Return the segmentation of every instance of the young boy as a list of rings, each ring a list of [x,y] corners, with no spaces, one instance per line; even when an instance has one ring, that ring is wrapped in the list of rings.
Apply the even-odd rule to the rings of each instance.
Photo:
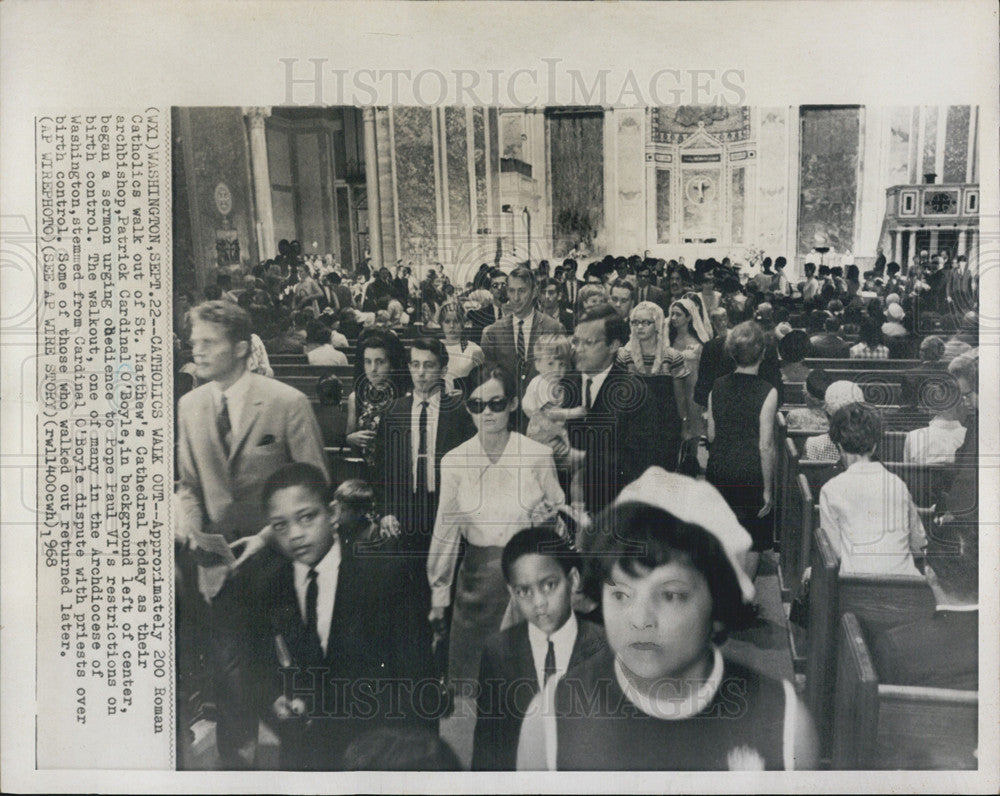
[[[327,485],[322,473],[310,464],[294,463],[282,467],[267,479],[261,497],[269,523],[269,538],[286,559],[266,568],[258,598],[264,617],[259,694],[265,716],[275,725],[281,741],[280,768],[303,770],[341,770],[344,751],[354,738],[380,724],[403,725],[414,720],[413,694],[418,683],[429,676],[424,658],[409,647],[419,634],[409,626],[413,612],[400,611],[393,577],[385,576],[386,556],[364,555],[357,539],[359,528],[371,522],[351,504],[360,482],[344,482],[331,506],[326,503]]]
[[[481,661],[472,765],[473,770],[515,770],[520,727],[528,705],[549,678],[561,676],[568,668],[588,659],[604,647],[604,634],[596,625],[576,617],[572,610],[573,593],[579,590],[581,565],[579,556],[566,539],[546,525],[522,530],[509,540],[503,551],[501,564],[512,601],[527,620],[499,632],[487,639]]]
[[[831,419],[829,437],[837,447],[846,470],[825,483],[820,493],[820,522],[840,560],[841,573],[888,575],[919,575],[914,563],[914,554],[921,554],[927,543],[922,522],[906,484],[872,457],[882,436],[882,421],[876,409],[863,403],[850,403],[836,410]]]
[[[566,421],[585,417],[585,411],[582,405],[566,409],[566,386],[563,380],[570,366],[571,354],[571,342],[563,335],[541,334],[535,344],[534,364],[538,374],[531,381],[525,391],[521,406],[529,421],[526,431],[528,437],[552,448],[558,464],[570,477],[570,503],[581,504],[583,499],[581,479],[584,452],[570,448]]]

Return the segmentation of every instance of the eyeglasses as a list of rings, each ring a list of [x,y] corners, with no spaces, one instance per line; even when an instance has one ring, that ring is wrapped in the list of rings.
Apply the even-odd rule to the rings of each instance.
[[[466,406],[470,412],[477,415],[483,413],[487,407],[494,413],[499,413],[504,411],[510,403],[510,399],[505,397],[497,397],[485,402],[482,399],[470,398],[466,400]]]
[[[630,326],[650,326],[654,325],[654,321],[647,319],[630,319]]]
[[[572,337],[571,342],[572,346],[576,348],[592,347],[603,344],[607,342],[605,339],[588,339],[576,337]]]

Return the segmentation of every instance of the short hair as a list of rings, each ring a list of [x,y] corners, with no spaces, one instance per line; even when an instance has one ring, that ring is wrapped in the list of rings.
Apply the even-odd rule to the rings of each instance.
[[[597,284],[586,284],[579,289],[577,300],[581,308],[591,297],[599,296],[603,301],[607,302],[607,294],[602,286]]]
[[[323,376],[319,378],[316,387],[316,393],[319,400],[320,404],[328,406],[338,405],[341,401],[343,393],[343,387],[340,380],[336,375],[331,373]]]
[[[576,321],[576,326],[586,323],[597,321],[603,322],[606,343],[616,340],[623,346],[629,341],[629,331],[627,322],[618,313],[614,308],[606,305],[586,312]]]
[[[725,343],[725,350],[739,366],[749,366],[759,361],[763,355],[765,346],[764,335],[760,325],[753,321],[746,321],[739,324],[728,332]]]
[[[494,362],[487,362],[482,365],[475,367],[464,381],[465,394],[469,395],[484,384],[495,379],[501,383],[504,396],[510,399],[518,396],[518,389],[516,380],[513,374],[501,364]]]
[[[375,508],[375,491],[368,482],[361,479],[346,479],[335,489],[332,499],[357,514],[367,514],[373,512]]]
[[[273,472],[264,482],[261,493],[261,505],[266,512],[275,493],[279,491],[297,486],[307,489],[324,505],[328,504],[329,486],[326,477],[322,471],[314,465],[304,462],[293,462],[282,466]]]
[[[978,530],[975,526],[953,523],[939,525],[933,534],[929,535],[926,557],[927,564],[932,568],[941,589],[947,595],[969,602],[978,602],[978,562]]]
[[[628,291],[630,300],[634,299],[635,295],[635,289],[629,280],[618,278],[610,285],[610,290],[619,289],[624,289]]]
[[[536,340],[534,348],[534,355],[536,358],[551,352],[569,366],[572,358],[572,346],[570,341],[565,335],[559,334],[541,334]]]
[[[948,372],[957,379],[961,378],[973,385],[978,385],[978,349],[972,349],[971,351],[967,351],[955,357],[948,365]]]
[[[306,331],[306,343],[315,344],[321,345],[330,343],[330,330],[324,322],[315,318],[308,323]]]
[[[823,325],[824,332],[831,333],[839,332],[842,326],[840,319],[835,316],[831,315],[825,318]]]
[[[809,373],[805,382],[805,389],[808,394],[822,402],[824,399],[826,391],[832,382],[832,380],[828,373],[822,368],[814,368]]]
[[[883,425],[881,416],[875,408],[865,403],[855,402],[841,407],[834,413],[830,421],[829,435],[832,442],[839,445],[848,453],[863,454],[871,452],[881,440],[883,432]]]
[[[251,341],[251,320],[248,312],[233,302],[222,300],[204,302],[191,309],[193,321],[216,324],[222,328],[230,342],[234,343],[245,342],[249,345]]]
[[[539,291],[542,292],[549,287],[555,287],[557,291],[560,283],[555,279],[550,277],[539,279],[538,285]]]
[[[568,540],[559,534],[549,525],[542,525],[525,528],[517,532],[507,543],[503,550],[501,558],[501,566],[504,578],[509,584],[511,579],[511,571],[517,560],[526,555],[535,554],[555,559],[568,578],[573,567],[582,575],[582,560],[578,552],[574,550]]]
[[[411,344],[410,353],[411,359],[413,350],[429,351],[436,357],[441,368],[446,369],[449,361],[449,356],[446,348],[442,340],[436,338],[426,337],[420,337],[413,340]]]
[[[808,262],[804,264],[804,273],[808,276],[815,274],[816,270],[816,263]]]
[[[870,317],[865,317],[861,322],[858,336],[860,341],[870,348],[874,348],[880,345],[882,341],[882,334],[880,326],[877,321]]]
[[[740,586],[727,555],[717,537],[700,525],[685,522],[659,507],[631,501],[613,504],[599,514],[587,535],[589,542],[584,552],[584,591],[599,602],[603,584],[609,581],[615,564],[630,575],[638,574],[640,569],[652,569],[677,560],[690,565],[705,577],[712,599],[712,619],[720,621],[726,630],[738,630],[749,626],[753,617],[753,608],[744,603]]]
[[[780,355],[783,362],[787,364],[801,362],[808,355],[810,347],[810,342],[807,334],[802,329],[794,329],[783,336],[778,345]]]
[[[508,282],[512,279],[516,279],[529,285],[532,290],[534,290],[536,286],[536,276],[534,272],[521,264],[512,270],[508,277]]]
[[[941,359],[945,351],[945,343],[939,336],[933,335],[929,335],[922,340],[919,350],[920,359],[929,362],[936,362]]]

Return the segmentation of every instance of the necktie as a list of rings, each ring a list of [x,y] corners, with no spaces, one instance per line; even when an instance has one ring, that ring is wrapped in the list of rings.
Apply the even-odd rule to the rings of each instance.
[[[518,327],[516,339],[516,351],[518,360],[522,362],[525,360],[525,344],[523,327],[525,321],[518,319]]]
[[[553,642],[550,637],[548,644],[544,665],[543,685],[547,684],[549,678],[555,674],[556,670],[556,666],[554,646]]]
[[[217,418],[217,425],[220,438],[226,457],[230,454],[232,438],[232,429],[226,396],[222,393],[221,400],[221,409]]]
[[[309,645],[317,659],[322,658],[322,647],[318,631],[317,605],[318,597],[318,590],[317,573],[314,568],[310,568],[307,575],[308,583],[306,594],[306,605],[305,620]]]
[[[585,409],[589,411],[592,407],[592,379],[589,377],[585,377]]]
[[[427,436],[428,414],[428,401],[421,401],[421,409],[419,417],[417,470],[416,481],[417,490],[426,489],[427,485]]]

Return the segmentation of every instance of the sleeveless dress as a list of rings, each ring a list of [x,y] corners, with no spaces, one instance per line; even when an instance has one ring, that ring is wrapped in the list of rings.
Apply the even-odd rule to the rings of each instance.
[[[699,771],[741,769],[782,770],[785,766],[785,721],[791,687],[723,658],[721,681],[703,710],[684,718],[658,719],[643,712],[624,694],[615,673],[614,653],[609,647],[568,672],[558,684],[555,693],[557,770],[611,770],[634,771],[656,770]]]
[[[758,518],[757,514],[763,506],[763,476],[761,467],[759,447],[760,412],[769,393],[773,389],[772,385],[757,375],[735,372],[715,380],[711,393],[712,414],[715,425],[715,438],[710,448],[706,479],[718,489],[743,526],[753,537],[753,551],[769,550],[772,545],[772,515]]]

